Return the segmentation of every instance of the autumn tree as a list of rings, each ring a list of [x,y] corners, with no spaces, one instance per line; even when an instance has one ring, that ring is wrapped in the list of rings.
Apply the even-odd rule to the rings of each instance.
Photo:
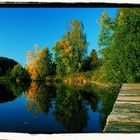
[[[140,72],[140,47],[139,43],[140,37],[140,9],[136,8],[120,8],[117,13],[115,19],[111,19],[105,12],[103,13],[101,18],[99,21],[100,26],[99,45],[101,46],[100,51],[103,57],[103,65],[106,71],[107,77],[107,79],[113,82],[132,82],[136,81],[137,77],[137,76]]]
[[[70,23],[68,32],[63,36],[61,40],[57,41],[54,47],[53,46],[53,50],[55,54],[55,56],[56,70],[58,75],[62,76],[66,74],[74,73],[75,72],[79,72],[81,68],[82,64],[82,60],[84,59],[86,51],[87,46],[87,42],[85,33],[84,32],[84,28],[82,22],[78,20],[72,20]]]
[[[39,50],[37,45],[34,46],[34,51],[29,51],[27,57],[28,63],[27,61],[26,68],[30,75],[32,80],[42,80],[46,78],[46,76],[48,76],[52,74],[51,67],[52,69],[52,56],[48,48],[46,47],[42,48],[44,49]]]

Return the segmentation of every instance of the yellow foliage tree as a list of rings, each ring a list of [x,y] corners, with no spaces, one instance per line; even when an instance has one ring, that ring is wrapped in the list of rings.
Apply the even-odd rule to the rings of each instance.
[[[28,61],[26,64],[26,68],[31,77],[32,80],[44,80],[46,77],[47,76],[51,74],[52,58],[51,53],[50,53],[48,48],[46,47],[45,47],[41,50],[39,50],[37,45],[34,46],[34,51],[28,51],[27,59]]]

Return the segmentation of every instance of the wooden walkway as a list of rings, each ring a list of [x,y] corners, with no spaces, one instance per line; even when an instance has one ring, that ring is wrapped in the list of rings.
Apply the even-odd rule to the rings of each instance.
[[[104,129],[104,132],[111,132],[118,133],[122,132],[129,133],[136,133],[140,132],[140,84],[123,84],[123,85],[118,96],[113,108],[113,109],[110,115],[108,116],[106,125]]]

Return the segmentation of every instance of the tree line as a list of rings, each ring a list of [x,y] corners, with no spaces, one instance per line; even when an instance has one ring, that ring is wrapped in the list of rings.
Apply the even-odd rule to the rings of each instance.
[[[98,68],[99,70],[101,66],[104,70],[105,76],[104,78],[111,82],[116,83],[131,82],[135,82],[140,80],[140,25],[140,8],[119,8],[114,19],[113,19],[105,12],[103,12],[101,17],[98,22],[100,26],[100,32],[98,41],[98,45],[100,46],[99,52],[102,56],[99,60],[97,53],[94,48],[88,56],[87,51],[87,42],[86,35],[84,32],[84,27],[82,22],[78,20],[72,20],[69,25],[69,30],[63,35],[62,39],[56,42],[53,48],[54,55],[54,59],[52,62],[52,56],[47,48],[45,48],[38,52],[35,48],[34,52],[39,54],[44,52],[44,58],[41,54],[42,57],[36,57],[29,51],[28,57],[31,62],[28,62],[26,66],[28,71],[31,76],[37,75],[35,79],[38,79],[40,75],[39,72],[43,76],[52,75],[54,74],[61,77],[71,74],[80,72],[93,71]],[[43,68],[43,64],[46,64],[45,68]],[[37,59],[34,62],[34,56]],[[46,57],[45,54],[49,54]],[[46,49],[48,51],[45,53]],[[48,60],[47,62],[44,60]]]
[[[95,49],[92,50],[89,56],[88,56],[86,52],[87,50],[87,42],[86,35],[84,32],[84,27],[81,21],[77,20],[72,20],[69,25],[69,30],[63,36],[59,41],[57,41],[52,49],[54,53],[54,60],[48,48],[49,47],[44,47],[43,49],[39,50],[37,45],[34,46],[34,50],[32,51],[28,51],[26,68],[30,75],[33,80],[37,80],[44,79],[48,76],[57,76],[61,78],[64,76],[75,73],[82,72],[89,70],[95,69],[97,66],[99,61],[97,53]]]
[[[57,77],[62,78],[68,75],[71,75],[77,73],[84,73],[88,71],[95,72],[95,76],[101,69],[105,80],[113,83],[134,82],[140,81],[140,20],[140,8],[119,8],[115,17],[116,18],[112,18],[105,12],[103,12],[101,18],[97,21],[100,26],[100,32],[98,42],[99,50],[98,52],[93,48],[91,52],[87,54],[87,48],[88,44],[85,32],[84,31],[84,26],[82,22],[78,20],[72,20],[69,25],[68,31],[63,35],[61,39],[56,42],[52,49],[53,51],[53,55],[50,51],[48,47],[44,47],[43,49],[39,50],[39,48],[36,44],[33,51],[28,51],[27,58],[27,62],[25,68],[25,72],[22,73],[23,69],[18,63],[19,66],[15,66],[11,72],[11,78],[17,77],[17,76],[21,77],[24,73],[23,79],[29,76],[33,80],[44,80],[48,76],[53,76]],[[100,54],[101,58],[98,57],[98,54]],[[100,75],[97,76],[100,77]]]

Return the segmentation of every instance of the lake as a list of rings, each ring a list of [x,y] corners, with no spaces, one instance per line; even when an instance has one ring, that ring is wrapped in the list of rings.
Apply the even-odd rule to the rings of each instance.
[[[10,83],[1,82],[0,87],[0,132],[10,132],[45,133],[45,134],[50,133],[89,133],[102,132],[105,125],[107,116],[109,115],[112,109],[114,103],[119,92],[119,88],[100,88],[92,84],[82,86],[82,85],[71,86],[69,85],[65,85],[61,83],[54,83],[56,84],[41,82],[33,82],[30,84],[16,84],[12,82]]]

